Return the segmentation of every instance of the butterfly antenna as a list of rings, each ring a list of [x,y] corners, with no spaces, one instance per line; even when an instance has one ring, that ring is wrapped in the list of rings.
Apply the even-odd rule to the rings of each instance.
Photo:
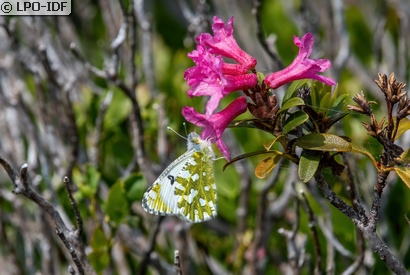
[[[183,136],[170,127],[168,125],[167,129],[171,131],[180,137],[186,140],[187,138]]]
[[[186,136],[188,136],[186,124],[184,121],[183,124]]]

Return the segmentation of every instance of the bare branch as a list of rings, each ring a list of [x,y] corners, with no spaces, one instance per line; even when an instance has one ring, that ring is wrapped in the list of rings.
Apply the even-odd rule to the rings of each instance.
[[[180,275],[184,274],[182,272],[179,256],[179,252],[180,251],[176,250],[174,252],[174,261],[175,273],[176,275]]]
[[[95,272],[91,266],[85,253],[84,245],[79,237],[78,233],[69,230],[56,209],[39,194],[29,186],[27,172],[28,166],[27,164],[23,164],[18,175],[11,167],[6,160],[0,157],[0,163],[9,175],[9,176],[12,181],[14,186],[13,193],[17,195],[23,195],[31,200],[41,207],[41,209],[47,213],[53,221],[57,234],[71,255],[72,259],[76,265],[78,270],[82,274],[95,274]]]
[[[253,3],[253,10],[252,10],[255,15],[256,22],[257,24],[257,28],[256,32],[258,40],[262,47],[276,65],[277,69],[283,69],[284,65],[277,54],[271,50],[264,36],[263,29],[262,31],[261,17],[260,12],[261,14],[261,1],[259,0],[254,0]]]
[[[141,233],[140,231],[131,228],[127,225],[121,224],[116,232],[116,235],[124,247],[130,250],[132,253],[144,258],[149,247],[149,245],[146,239]],[[174,274],[175,270],[173,266],[169,264],[163,259],[155,252],[151,252],[149,260],[150,265],[157,269],[159,274]]]
[[[98,167],[100,159],[100,145],[102,137],[103,126],[104,118],[109,106],[111,103],[113,97],[113,93],[112,91],[108,91],[101,105],[97,116],[96,123],[95,131],[93,141],[94,143],[91,149],[91,161],[95,167]]]
[[[374,226],[377,219],[377,215],[378,211],[377,204],[374,207],[373,214],[373,218],[370,218],[369,219],[369,224],[362,223],[358,215],[351,206],[348,205],[336,195],[325,180],[323,176],[320,172],[317,172],[315,176],[316,181],[319,188],[322,192],[325,198],[334,206],[340,211],[352,220],[355,225],[360,231],[363,236],[368,242],[374,252],[378,254],[381,260],[383,260],[390,269],[394,272],[398,274],[408,274],[408,272],[401,262],[394,256],[390,250],[377,234]],[[375,196],[379,194],[376,189]],[[373,222],[371,224],[370,221],[373,219]]]
[[[68,177],[64,177],[63,181],[68,194],[69,200],[73,209],[75,216],[77,224],[77,233],[80,237],[82,235],[83,229],[83,223],[81,215],[77,204],[73,196],[72,191],[70,187],[71,182]]]
[[[372,206],[370,211],[369,220],[369,226],[374,232],[376,229],[379,212],[381,205],[381,198],[383,191],[384,188],[386,184],[386,180],[389,173],[390,172],[379,171],[378,173],[377,182],[374,186],[374,190]]]
[[[153,229],[148,242],[148,247],[144,254],[144,255],[139,268],[138,274],[142,274],[140,275],[146,274],[146,270],[148,265],[150,262],[151,253],[154,251],[155,246],[156,238],[160,230],[160,225],[164,218],[164,216],[160,216],[157,220],[154,228]]]
[[[336,194],[330,187],[325,180],[323,176],[319,171],[315,176],[315,179],[317,183],[317,185],[321,191],[324,197],[329,200],[330,203],[334,206],[340,211],[347,216],[355,223],[360,220],[359,216],[354,210],[351,206],[348,205],[336,195]]]
[[[315,252],[316,256],[315,267],[315,274],[322,274],[323,270],[322,265],[322,253],[320,247],[320,243],[318,233],[316,227],[316,223],[314,215],[312,208],[311,208],[306,196],[303,191],[301,192],[300,192],[302,196],[305,208],[308,214],[308,222],[311,233],[313,237]]]
[[[291,269],[292,274],[300,274],[303,265],[305,261],[305,254],[306,236],[303,234],[298,234],[299,227],[300,223],[300,214],[299,205],[300,201],[295,199],[295,208],[294,206],[296,217],[291,230],[287,230],[283,228],[278,228],[278,233],[286,237],[287,251],[287,256],[289,265]]]

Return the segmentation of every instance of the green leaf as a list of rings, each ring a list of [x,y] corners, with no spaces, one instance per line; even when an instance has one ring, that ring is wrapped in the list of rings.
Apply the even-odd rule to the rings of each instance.
[[[343,106],[344,108],[345,104],[345,100],[347,96],[346,94],[341,94],[343,95],[338,96],[334,102],[332,108],[329,113],[328,116],[332,117],[340,112],[341,112]],[[345,113],[345,115],[347,114],[349,113]]]
[[[339,136],[330,134],[313,133],[301,137],[296,140],[295,145],[300,147],[304,149],[321,151],[340,152],[347,152],[352,151],[352,144]]]
[[[134,173],[124,180],[124,187],[126,195],[127,198],[129,202],[133,202],[138,200],[138,201],[142,199],[143,195],[147,188],[147,183],[146,178],[139,174]]]
[[[311,103],[310,105],[313,110],[315,110],[315,112],[318,112],[318,108],[320,107],[320,103],[321,97],[319,89],[317,83],[314,83],[311,88],[310,91],[310,99]]]
[[[107,251],[94,251],[87,255],[90,261],[90,262],[93,267],[98,274],[101,274],[103,270],[107,268],[110,262],[110,257]]]
[[[104,208],[106,216],[109,221],[112,221],[117,224],[123,220],[129,212],[129,206],[124,189],[124,184],[122,181],[118,181],[111,187],[106,201],[104,205]]]
[[[295,97],[288,100],[283,103],[281,108],[279,109],[278,114],[287,110],[293,107],[304,105],[304,103],[303,99]]]
[[[104,232],[102,231],[100,227],[96,227],[93,233],[92,238],[90,244],[93,250],[95,251],[108,250],[109,246],[109,242],[105,236]]]
[[[92,251],[88,256],[91,264],[95,269],[98,273],[100,273],[109,265],[110,259],[108,252],[109,251],[110,243],[107,239],[104,233],[100,227],[96,227],[94,231],[91,239],[90,244]]]
[[[395,137],[395,141],[396,140],[403,134],[408,130],[410,129],[410,120],[406,118],[402,118],[404,119],[401,119],[399,124],[397,133]]]
[[[101,176],[100,174],[95,167],[90,164],[86,164],[84,172],[79,169],[76,166],[73,170],[73,181],[77,184],[79,191],[76,200],[79,197],[83,197],[93,198],[95,195],[97,191],[99,181]]]
[[[394,168],[399,177],[400,177],[410,190],[410,168],[403,166],[399,166]]]
[[[122,93],[118,92],[114,92],[112,101],[109,106],[107,110],[106,114],[104,118],[104,126],[106,129],[110,129],[119,125],[128,117],[132,107],[131,104],[130,100]]]
[[[282,153],[278,151],[273,151],[271,156],[268,157],[261,161],[255,168],[255,176],[261,179],[266,177],[279,162],[282,157]]]
[[[298,170],[298,175],[300,179],[303,183],[306,183],[312,179],[318,169],[321,157],[321,154],[315,154],[315,153],[304,150],[301,155]]]
[[[332,105],[331,104],[331,93],[325,93],[322,97],[320,102],[319,111],[323,109],[325,110],[325,112],[331,109]],[[326,114],[324,113],[323,113],[324,115]]]
[[[298,90],[299,89],[309,81],[308,79],[303,79],[301,80],[293,81],[291,85],[288,88],[282,100],[284,102],[285,102],[291,98],[294,97]]]
[[[309,119],[309,117],[305,112],[301,111],[297,111],[297,112],[291,114],[286,121],[283,127],[284,134],[285,133],[287,133],[294,129],[305,122]]]

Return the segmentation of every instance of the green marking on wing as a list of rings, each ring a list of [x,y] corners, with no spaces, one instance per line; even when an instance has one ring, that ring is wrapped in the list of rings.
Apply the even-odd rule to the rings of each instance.
[[[178,208],[182,209],[181,214],[191,221],[197,222],[212,218],[216,213],[216,192],[213,168],[213,159],[208,155],[200,151],[193,153],[192,157],[197,164],[193,165],[188,162],[185,168],[182,170],[189,171],[190,176],[186,178],[179,176],[175,180],[185,188],[181,189],[175,188],[175,194],[181,196],[180,200],[178,202]]]
[[[162,199],[160,195],[161,186],[158,184],[154,184],[148,191],[148,192],[152,192],[156,194],[156,195],[155,199],[151,198],[151,196],[146,196],[145,199],[146,199],[143,203],[149,211],[149,212],[157,214],[163,214],[170,213],[173,211],[168,206]]]

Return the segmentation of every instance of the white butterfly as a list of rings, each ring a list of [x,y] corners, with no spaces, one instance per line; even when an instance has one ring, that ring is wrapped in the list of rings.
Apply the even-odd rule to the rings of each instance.
[[[142,205],[145,211],[157,215],[176,215],[185,220],[194,223],[206,221],[213,218],[217,214],[216,205],[217,197],[213,166],[215,155],[212,149],[212,145],[208,140],[204,140],[196,133],[193,132],[188,135],[187,142],[187,152],[180,156],[167,167],[144,194],[142,201]]]

